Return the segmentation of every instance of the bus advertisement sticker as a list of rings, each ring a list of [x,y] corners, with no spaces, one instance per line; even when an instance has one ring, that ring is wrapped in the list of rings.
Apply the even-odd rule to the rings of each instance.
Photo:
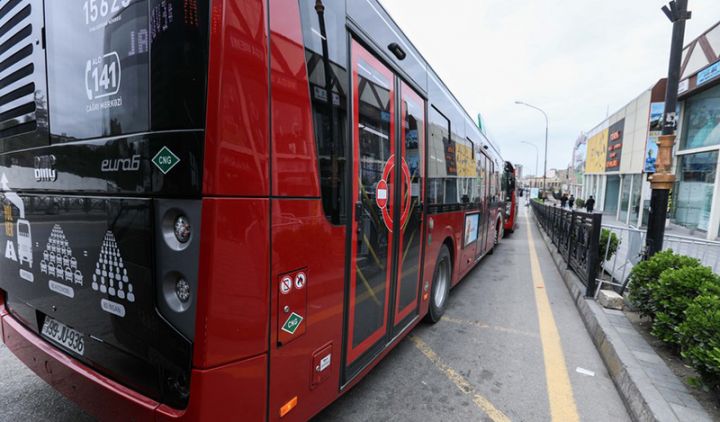
[[[284,331],[290,334],[294,334],[300,325],[304,318],[293,311],[281,328]]]

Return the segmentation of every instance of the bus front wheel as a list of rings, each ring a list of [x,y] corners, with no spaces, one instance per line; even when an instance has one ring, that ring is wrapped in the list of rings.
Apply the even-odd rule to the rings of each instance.
[[[446,306],[451,284],[452,264],[449,251],[446,245],[443,245],[440,251],[436,265],[432,286],[429,310],[426,319],[428,322],[435,323],[441,319],[445,311]]]

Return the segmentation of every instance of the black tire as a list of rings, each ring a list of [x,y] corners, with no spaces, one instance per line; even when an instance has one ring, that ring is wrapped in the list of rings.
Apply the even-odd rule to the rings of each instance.
[[[429,311],[425,318],[426,322],[434,323],[438,322],[442,317],[445,311],[450,291],[452,272],[452,262],[449,251],[446,245],[443,245],[438,256],[432,282]]]
[[[493,246],[492,247],[488,252],[488,256],[494,254],[495,247],[500,243],[500,238],[505,235],[503,233],[501,236],[501,231],[504,227],[502,223],[502,220],[498,220],[496,224],[496,234]]]

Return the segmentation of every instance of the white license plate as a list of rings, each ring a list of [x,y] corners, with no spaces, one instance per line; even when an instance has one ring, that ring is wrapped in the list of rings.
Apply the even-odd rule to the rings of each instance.
[[[84,338],[82,334],[58,321],[46,316],[41,334],[56,343],[80,355],[83,355],[84,349]]]

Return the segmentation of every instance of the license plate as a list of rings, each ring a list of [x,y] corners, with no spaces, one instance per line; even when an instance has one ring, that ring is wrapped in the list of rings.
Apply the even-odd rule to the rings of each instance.
[[[41,334],[54,342],[70,350],[79,355],[83,355],[84,349],[84,338],[82,334],[58,321],[46,316]]]

